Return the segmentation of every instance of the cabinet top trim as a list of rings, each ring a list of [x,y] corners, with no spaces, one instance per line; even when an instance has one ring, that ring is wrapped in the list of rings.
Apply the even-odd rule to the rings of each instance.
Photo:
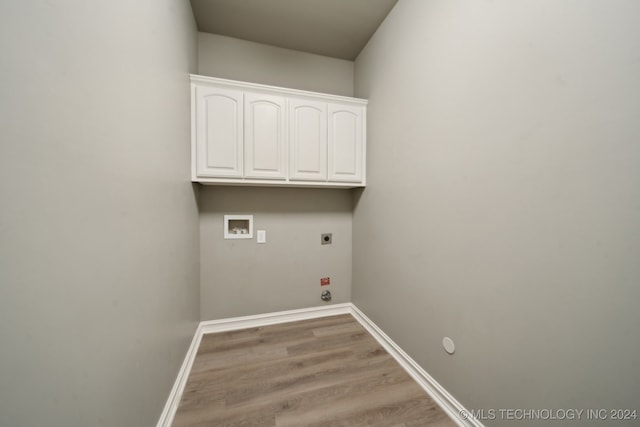
[[[192,83],[209,84],[219,86],[232,87],[240,89],[249,89],[266,91],[289,95],[302,96],[308,96],[316,98],[320,98],[332,101],[348,102],[354,104],[367,105],[368,101],[364,99],[314,92],[266,85],[225,79],[198,75],[190,74],[190,80]]]

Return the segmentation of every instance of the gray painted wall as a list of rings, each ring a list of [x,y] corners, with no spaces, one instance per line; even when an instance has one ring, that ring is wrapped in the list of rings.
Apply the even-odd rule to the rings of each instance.
[[[203,319],[211,319],[247,315],[323,305],[320,296],[322,289],[329,289],[333,297],[332,303],[351,302],[352,198],[350,190],[229,187],[206,187],[201,190],[201,300],[201,315]],[[254,238],[250,240],[223,240],[223,218],[224,214],[254,214]],[[267,230],[267,244],[257,244],[255,235],[257,229]],[[333,245],[320,245],[320,235],[326,232],[333,233]],[[320,288],[320,277],[331,277],[331,285]]]
[[[347,96],[353,96],[353,80],[354,62],[282,48],[219,35],[204,33],[198,33],[198,73],[203,75],[318,92]]]
[[[322,289],[329,289],[333,296],[332,303],[348,302],[351,298],[352,238],[352,190],[340,189],[307,189],[222,187],[202,186],[200,196],[201,319],[206,320],[323,305],[320,296]],[[344,95],[353,95],[353,63],[231,38],[199,33],[199,73],[203,75]],[[265,229],[267,233],[267,244],[258,246],[255,237],[252,241],[223,240],[223,214],[254,214],[255,229]],[[320,246],[320,233],[329,232],[334,233],[334,243],[330,246]],[[331,285],[320,288],[320,277],[331,277]]]
[[[198,321],[198,215],[193,188],[189,180],[189,72],[195,71],[197,35],[189,4],[172,0],[129,2],[3,1],[0,5],[0,342],[0,426],[149,426],[157,422]]]
[[[640,297],[640,186],[640,3],[636,1],[548,0],[474,2],[451,0],[400,0],[355,63],[356,97],[368,98],[368,187],[359,197],[354,212],[354,272],[353,301],[468,408],[607,408],[640,409],[640,372],[638,368],[640,311],[636,308]],[[454,355],[446,355],[440,343],[444,336],[451,336],[458,346]],[[521,422],[517,425],[586,425],[585,421]],[[507,426],[516,422],[497,418],[486,426]],[[607,420],[599,425],[635,425]]]

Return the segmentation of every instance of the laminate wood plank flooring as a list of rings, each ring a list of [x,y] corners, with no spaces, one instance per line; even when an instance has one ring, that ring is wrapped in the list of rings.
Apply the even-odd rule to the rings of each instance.
[[[173,422],[174,427],[194,426],[263,427],[377,426],[410,427],[452,427],[457,426],[402,368],[351,315],[347,314],[249,329],[204,335],[202,339]]]

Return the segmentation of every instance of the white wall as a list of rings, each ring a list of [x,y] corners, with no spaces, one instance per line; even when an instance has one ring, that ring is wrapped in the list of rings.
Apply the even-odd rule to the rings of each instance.
[[[368,98],[368,187],[359,197],[354,212],[354,302],[468,408],[603,408],[640,409],[640,372],[637,361],[640,350],[640,312],[636,307],[640,297],[640,189],[640,3],[632,0],[537,0],[474,2],[451,0],[400,0],[355,63],[355,96]],[[457,346],[454,356],[445,355],[440,342],[445,335],[453,338]],[[486,420],[486,426],[515,425],[513,420]],[[567,425],[566,420],[545,423],[521,422],[517,425]],[[599,425],[636,425],[608,420]]]
[[[204,33],[198,33],[198,74],[243,81],[346,96],[353,96],[353,78],[354,62],[350,61],[281,48],[219,35]]]
[[[300,308],[326,304],[320,299],[321,291],[328,288],[333,296],[332,303],[348,302],[351,298],[352,238],[352,202],[351,189],[306,189],[231,187],[202,186],[200,194],[201,319],[206,320]],[[344,95],[353,94],[353,62],[330,58],[214,35],[199,33],[199,73],[203,75]],[[255,238],[250,241],[223,240],[223,214],[254,214],[255,228],[267,231],[267,244],[258,246]],[[320,246],[320,235],[327,232],[333,233],[334,241],[332,245]],[[320,288],[320,277],[331,277],[331,285]]]
[[[150,426],[157,421],[196,326],[198,315],[198,215],[193,188],[189,180],[189,72],[195,71],[197,32],[188,2],[147,0],[134,2],[34,1],[0,2],[0,282],[0,426]]]

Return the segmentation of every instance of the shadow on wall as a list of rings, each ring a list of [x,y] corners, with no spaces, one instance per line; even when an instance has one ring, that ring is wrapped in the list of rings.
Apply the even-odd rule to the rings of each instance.
[[[237,186],[202,186],[200,190],[199,205],[201,214],[221,212],[221,209],[231,209],[238,212],[248,212],[296,214],[351,213],[353,208],[352,190],[344,189],[304,188],[241,187]]]
[[[365,188],[354,188],[352,194],[352,206],[354,211],[356,209],[365,190]]]

